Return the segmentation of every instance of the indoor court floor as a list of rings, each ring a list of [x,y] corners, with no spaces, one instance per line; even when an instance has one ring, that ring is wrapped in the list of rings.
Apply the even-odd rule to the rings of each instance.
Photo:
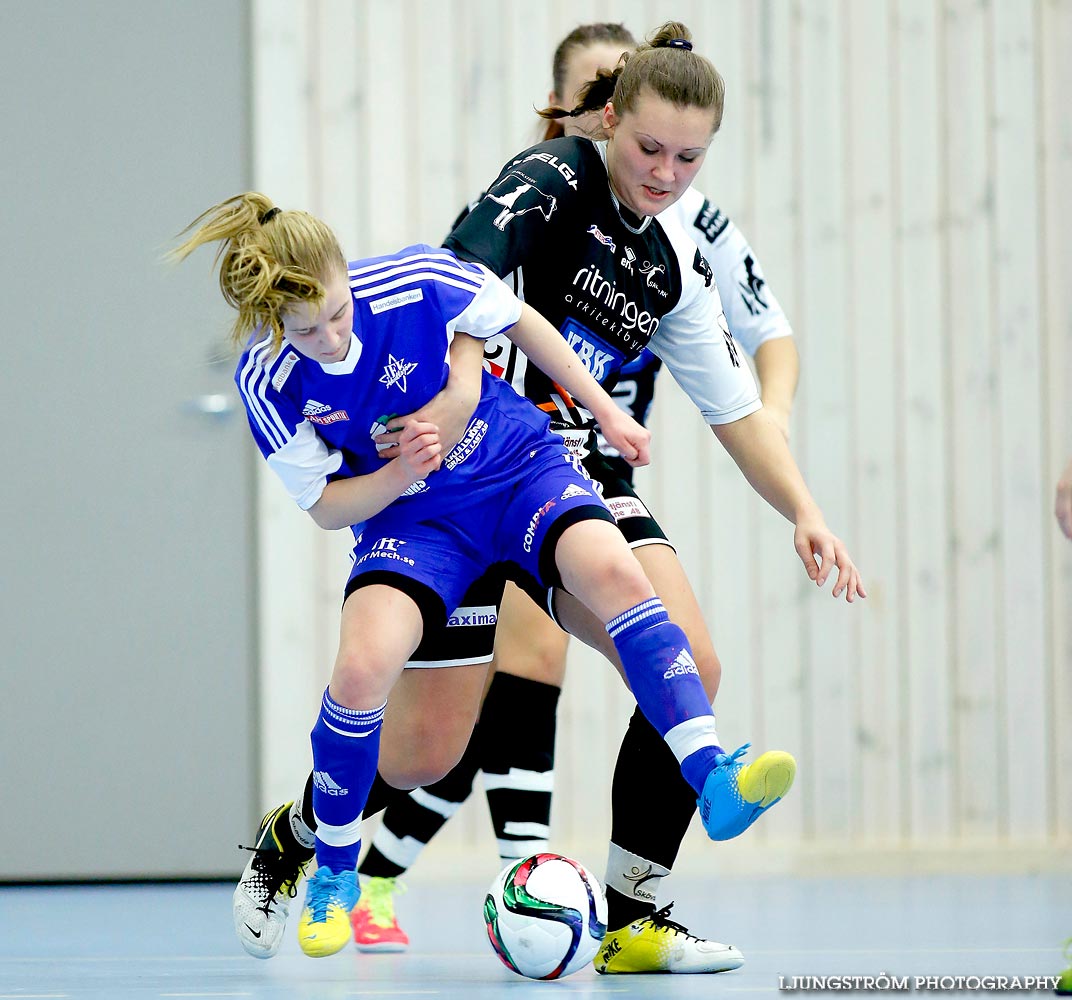
[[[259,962],[242,953],[230,926],[230,884],[205,884],[0,887],[0,999],[143,1000],[224,997],[309,1000],[373,997],[478,1000],[540,995],[546,997],[756,998],[776,994],[796,976],[914,976],[1056,976],[1064,966],[1060,946],[1072,933],[1072,875],[964,876],[692,879],[678,886],[673,918],[740,947],[747,960],[742,969],[714,976],[598,976],[590,967],[567,979],[548,983],[524,981],[501,966],[488,945],[481,919],[483,883],[414,881],[398,904],[400,921],[413,939],[410,953],[392,956],[359,954],[352,948],[328,959],[312,960],[301,955],[293,931],[297,908],[292,908],[286,943],[274,959]],[[1048,988],[1030,995],[1053,996]]]

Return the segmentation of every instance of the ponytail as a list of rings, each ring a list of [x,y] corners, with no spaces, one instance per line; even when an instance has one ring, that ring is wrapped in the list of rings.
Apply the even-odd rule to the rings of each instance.
[[[214,263],[219,269],[219,285],[224,298],[238,313],[232,331],[232,341],[241,348],[255,331],[264,331],[278,351],[283,341],[282,314],[300,303],[322,305],[325,294],[323,280],[340,270],[345,274],[346,262],[335,236],[322,221],[303,211],[281,211],[263,194],[248,191],[211,207],[182,231],[191,235],[168,255],[175,260],[183,260],[203,244],[220,242]]]
[[[679,107],[697,107],[714,111],[713,133],[720,127],[724,110],[725,87],[722,77],[708,59],[693,50],[692,34],[682,22],[666,22],[632,53],[623,53],[621,64],[612,71],[600,70],[597,75],[580,93],[577,106],[570,110],[554,106],[539,110],[540,117],[553,121],[567,117],[577,117],[602,108],[610,100],[619,114],[634,111],[642,88],[649,87],[657,96]]]
[[[614,94],[617,81],[622,71],[622,66],[618,66],[612,71],[600,69],[595,79],[584,86],[578,96],[578,103],[571,111],[558,106],[552,106],[542,109],[537,112],[540,117],[553,121],[568,117],[575,118],[580,117],[592,111],[601,110]],[[623,59],[627,57],[623,54]]]

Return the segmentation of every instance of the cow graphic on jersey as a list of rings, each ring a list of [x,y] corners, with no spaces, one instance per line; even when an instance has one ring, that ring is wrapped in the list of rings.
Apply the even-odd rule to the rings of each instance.
[[[503,192],[498,194],[489,192],[486,198],[504,207],[493,222],[498,231],[505,231],[506,226],[515,218],[533,211],[539,211],[545,221],[549,221],[557,205],[557,199],[553,196],[546,194],[520,174],[511,171],[492,189]]]

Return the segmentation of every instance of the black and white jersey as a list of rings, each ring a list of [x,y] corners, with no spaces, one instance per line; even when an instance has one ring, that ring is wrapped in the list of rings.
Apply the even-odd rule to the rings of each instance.
[[[768,285],[758,258],[742,232],[724,212],[702,193],[690,187],[681,198],[657,217],[663,225],[673,217],[690,234],[711,266],[729,328],[735,340],[749,356],[754,356],[764,342],[792,335],[792,328],[777,298]],[[662,365],[660,359],[647,350],[638,359],[624,366],[612,393],[616,403],[637,421],[646,425],[653,402],[656,379]],[[613,457],[618,453],[600,436],[598,446],[603,453]]]
[[[758,258],[742,232],[716,204],[691,186],[676,202],[657,217],[664,223],[673,216],[698,245],[712,268],[729,328],[735,339],[751,357],[765,341],[792,335],[792,329],[779,301],[768,285]]]
[[[463,259],[476,261],[512,283],[519,295],[557,327],[596,379],[611,389],[623,365],[637,358],[646,346],[664,362],[710,424],[730,423],[760,408],[753,377],[727,327],[710,266],[688,232],[674,219],[638,218],[615,200],[605,166],[605,144],[568,136],[533,146],[506,165],[485,195],[446,240],[445,245]],[[551,415],[556,424],[585,427],[590,419],[559,386],[528,362],[504,336],[489,341],[487,355],[494,370]]]

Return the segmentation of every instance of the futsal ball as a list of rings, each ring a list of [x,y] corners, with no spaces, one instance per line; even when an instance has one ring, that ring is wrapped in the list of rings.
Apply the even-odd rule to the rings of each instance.
[[[493,882],[485,899],[484,912],[487,933],[492,946],[503,963],[513,972],[531,979],[551,980],[572,974],[593,960],[606,933],[607,905],[603,888],[598,879],[578,861],[553,853],[541,853],[507,865]]]

